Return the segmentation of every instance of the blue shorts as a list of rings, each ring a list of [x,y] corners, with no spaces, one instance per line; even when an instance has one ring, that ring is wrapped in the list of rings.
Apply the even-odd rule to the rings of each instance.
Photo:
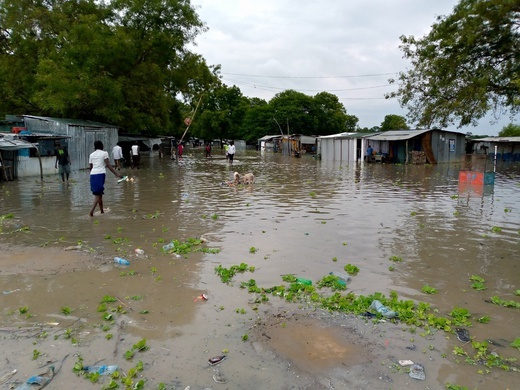
[[[104,186],[106,174],[102,173],[104,174],[96,174],[90,175],[90,180],[91,190],[93,194],[94,195],[99,196],[104,194]]]

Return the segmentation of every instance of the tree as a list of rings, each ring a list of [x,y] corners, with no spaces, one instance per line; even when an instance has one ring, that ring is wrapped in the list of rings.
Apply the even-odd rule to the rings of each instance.
[[[0,93],[3,97],[0,107],[0,113],[24,113],[102,121],[121,126],[127,131],[152,134],[172,132],[182,124],[178,96],[197,101],[200,93],[217,80],[219,69],[208,67],[203,58],[189,51],[187,47],[204,28],[189,0],[117,0],[106,2],[91,0],[63,1],[3,0],[0,5]]]
[[[503,137],[520,137],[520,125],[515,125],[517,124],[510,123],[502,128],[502,129],[498,134],[498,136]]]
[[[409,129],[409,127],[406,122],[406,118],[402,116],[393,114],[390,114],[385,116],[383,122],[382,122],[380,127],[380,131],[401,130],[405,130]]]
[[[355,131],[358,122],[358,118],[352,115],[348,115],[344,106],[339,100],[337,96],[326,92],[321,92],[314,96],[313,101],[313,108],[311,113],[315,118],[315,129],[309,135],[325,135],[339,133],[347,131]]]
[[[491,110],[497,115],[501,112],[509,111],[512,116],[520,110],[520,28],[520,2],[512,0],[461,0],[451,15],[438,17],[429,34],[419,39],[401,36],[402,48],[405,58],[411,61],[411,69],[398,75],[399,88],[397,92],[386,95],[387,98],[398,97],[401,105],[409,109],[409,118],[420,126],[431,127],[435,125],[442,127],[455,122],[459,127],[471,124],[476,125],[478,120]]]

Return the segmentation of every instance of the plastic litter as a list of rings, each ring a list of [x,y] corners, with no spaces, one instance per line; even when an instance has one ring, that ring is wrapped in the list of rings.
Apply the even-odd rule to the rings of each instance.
[[[163,246],[163,250],[166,251],[168,251],[174,248],[175,245],[174,242],[170,242],[170,243]]]
[[[19,291],[21,290],[19,289],[13,289],[15,290],[11,290],[3,291],[3,294],[6,295]]]
[[[43,388],[53,379],[55,366],[49,366],[49,368],[44,372],[38,375],[33,376],[27,379],[27,381],[16,388],[16,390],[28,390],[38,388]],[[32,386],[36,384],[38,386]]]
[[[126,176],[124,176],[118,180],[118,183],[120,183],[127,180],[128,178],[128,176],[124,175]]]
[[[10,372],[6,374],[1,377],[0,378],[0,385],[8,381],[13,375],[17,373],[17,370],[15,369]]]
[[[207,294],[202,294],[198,296],[194,299],[194,302],[196,302],[200,300],[208,300],[208,298]]]
[[[414,364],[410,367],[410,371],[409,376],[414,379],[423,380],[425,380],[425,376],[424,367],[420,364]]]
[[[312,285],[312,281],[309,279],[298,277],[296,279],[297,282],[305,285],[310,285],[308,286]]]
[[[114,263],[122,265],[130,265],[130,262],[127,260],[119,257],[115,257],[114,259]]]
[[[347,275],[334,271],[328,273],[331,275],[338,277],[339,281],[340,284],[345,285],[351,282],[351,277]]]
[[[101,375],[108,375],[113,373],[118,370],[118,366],[116,365],[103,365],[99,366],[84,366],[82,369],[87,372],[92,373],[98,373]]]
[[[406,366],[415,364],[412,362],[414,361],[408,360],[399,360],[399,364],[402,366]]]
[[[222,362],[226,357],[226,355],[221,355],[213,357],[208,360],[209,364],[213,366],[214,365],[216,365]]]
[[[465,343],[470,341],[471,340],[470,337],[468,330],[461,328],[456,328],[455,331],[458,340]]]
[[[379,301],[378,300],[374,300],[369,307],[369,309],[374,309],[385,317],[388,318],[393,318],[397,316],[396,312],[391,310],[385,306]]]
[[[144,255],[145,253],[145,251],[143,249],[137,248],[133,251],[138,255]]]

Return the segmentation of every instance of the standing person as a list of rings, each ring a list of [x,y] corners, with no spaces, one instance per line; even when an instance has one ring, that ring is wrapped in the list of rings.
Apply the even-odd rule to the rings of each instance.
[[[366,161],[369,162],[372,160],[373,150],[373,149],[369,143],[366,154]]]
[[[211,145],[209,142],[206,146],[205,152],[206,158],[208,158],[212,157],[211,154]]]
[[[71,161],[66,147],[62,148],[59,140],[56,144],[55,154],[56,158],[55,167],[59,169],[59,173],[61,176],[63,182],[65,182],[65,176],[68,183],[70,172],[70,167]]]
[[[112,151],[112,155],[114,160],[115,166],[116,169],[120,170],[122,165],[121,162],[123,158],[123,152],[121,147],[119,143],[118,143],[113,147]]]
[[[131,148],[132,168],[137,167],[138,170],[140,166],[140,148],[138,144],[138,141],[135,141]]]
[[[89,214],[92,218],[96,207],[99,204],[100,212],[104,214],[103,203],[104,186],[106,175],[106,168],[108,168],[113,174],[119,178],[122,178],[110,164],[108,152],[103,150],[103,143],[97,139],[94,143],[95,151],[89,155],[90,181],[91,190],[95,198]]]
[[[178,160],[181,160],[182,159],[183,149],[184,148],[182,142],[180,142],[178,146]]]
[[[228,150],[229,146],[226,142],[224,145],[225,154],[227,161],[229,157],[228,154]]]
[[[234,141],[230,141],[230,144],[227,150],[229,162],[231,164],[233,164],[234,155],[236,150],[234,145]]]

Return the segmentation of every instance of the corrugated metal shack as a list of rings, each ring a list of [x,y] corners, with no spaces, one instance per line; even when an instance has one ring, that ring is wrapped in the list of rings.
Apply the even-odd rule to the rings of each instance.
[[[110,153],[112,149],[118,142],[118,127],[111,125],[91,121],[70,119],[55,118],[24,115],[23,120],[26,128],[29,133],[35,133],[41,135],[61,136],[68,138],[62,141],[68,149],[71,161],[71,170],[85,169],[88,168],[88,160],[89,156],[94,150],[94,141],[99,140],[103,142],[104,149]],[[53,141],[50,144],[39,142],[40,155],[49,157],[52,156],[54,148]]]
[[[497,150],[496,155],[498,160],[506,162],[511,161],[513,162],[520,161],[520,137],[485,137],[471,140],[472,149],[471,150],[472,153],[480,154],[490,156],[494,158],[495,152],[495,146]]]
[[[427,163],[431,164],[455,162],[460,162],[465,154],[466,136],[464,133],[444,130],[432,129],[425,130],[405,130],[387,131],[366,137],[366,141],[370,143],[376,155],[383,157],[378,161],[385,161],[408,164],[412,163],[421,164]]]

